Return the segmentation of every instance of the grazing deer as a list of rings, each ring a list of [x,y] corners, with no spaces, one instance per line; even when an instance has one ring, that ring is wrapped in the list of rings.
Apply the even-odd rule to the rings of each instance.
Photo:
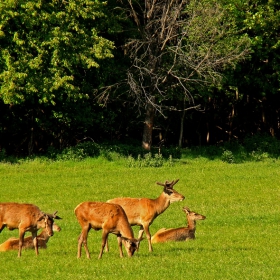
[[[157,184],[164,187],[163,191],[159,197],[155,199],[143,198],[117,198],[109,200],[106,202],[115,203],[121,205],[125,211],[129,222],[131,226],[138,225],[140,226],[139,234],[137,239],[141,239],[144,231],[148,240],[149,248],[149,252],[153,251],[151,241],[151,235],[149,229],[149,227],[157,216],[164,212],[168,208],[171,203],[184,200],[185,197],[173,189],[174,185],[179,181],[179,179],[169,182],[168,180],[164,183],[157,182]],[[108,243],[106,247],[108,251]]]
[[[0,252],[2,252],[12,250],[18,250],[19,248],[19,239],[17,238],[11,237],[13,238],[10,238],[0,245]],[[42,248],[46,249],[47,247],[47,243],[50,237],[48,234],[47,230],[45,227],[37,237],[38,243],[38,248]],[[24,243],[23,241],[22,249],[34,249],[34,245],[33,243],[32,236],[27,236],[29,237],[24,238]],[[61,229],[57,224],[53,223],[52,230],[55,231],[59,232]]]
[[[187,227],[175,228],[166,229],[164,228],[161,229],[153,235],[151,239],[152,243],[157,243],[171,241],[185,241],[191,239],[195,239],[196,221],[197,220],[204,220],[206,217],[202,215],[192,211],[187,207],[183,207],[183,210],[186,214],[188,225]]]
[[[20,258],[24,239],[25,232],[29,231],[32,233],[32,237],[36,255],[38,255],[38,248],[37,231],[41,228],[45,228],[49,236],[53,235],[52,227],[55,219],[62,219],[56,215],[57,211],[52,214],[47,214],[41,211],[37,206],[32,204],[10,203],[0,203],[0,233],[6,227],[10,230],[19,229],[19,239],[18,256]]]
[[[98,259],[102,257],[103,252],[109,233],[117,234],[120,257],[123,257],[122,244],[123,243],[129,257],[131,257],[139,246],[140,240],[135,239],[132,229],[129,223],[126,215],[124,211],[120,205],[110,203],[96,202],[83,202],[76,207],[74,211],[78,221],[82,229],[82,231],[78,239],[78,252],[77,257],[80,258],[81,256],[81,247],[83,243],[86,252],[87,258],[90,258],[90,254],[87,245],[87,241],[88,233],[91,228],[95,230],[102,230],[102,243],[101,248]]]

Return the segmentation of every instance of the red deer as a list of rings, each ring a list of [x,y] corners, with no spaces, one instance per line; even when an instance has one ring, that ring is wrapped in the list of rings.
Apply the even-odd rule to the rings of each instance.
[[[185,241],[191,239],[195,239],[196,221],[197,220],[204,220],[206,217],[202,215],[192,211],[187,207],[184,207],[183,210],[186,214],[188,225],[187,227],[175,228],[166,229],[164,228],[161,229],[152,236],[152,243],[157,243],[171,241]]]
[[[129,222],[131,226],[139,225],[140,229],[138,239],[141,239],[144,231],[148,240],[149,248],[149,252],[153,251],[151,241],[151,235],[149,229],[149,227],[157,216],[164,212],[168,208],[171,203],[180,201],[184,200],[185,197],[172,188],[179,180],[179,179],[169,182],[167,181],[164,183],[157,182],[157,184],[164,187],[163,191],[159,197],[155,199],[143,198],[117,198],[109,200],[107,202],[121,205],[125,211]],[[108,243],[106,247],[108,249]]]
[[[19,240],[18,257],[22,256],[21,255],[25,232],[29,231],[32,233],[32,237],[34,245],[36,255],[38,255],[38,250],[37,231],[41,228],[46,228],[47,234],[52,237],[53,233],[52,226],[54,222],[54,219],[62,219],[56,215],[57,211],[53,214],[47,214],[41,211],[37,206],[32,204],[10,203],[0,203],[0,233],[6,227],[10,230],[19,229]]]
[[[19,238],[16,238],[12,237],[5,241],[4,243],[0,244],[0,252],[2,252],[12,250],[18,250],[19,248]],[[47,243],[50,237],[48,234],[47,230],[45,227],[37,237],[38,243],[38,248],[42,248],[46,249],[47,247]],[[32,236],[27,236],[29,237],[24,238],[24,243],[23,241],[22,249],[34,249],[34,245],[33,243]],[[61,229],[58,225],[54,223],[52,227],[53,231],[55,231],[59,232]]]
[[[80,258],[81,256],[81,247],[83,243],[86,252],[87,258],[90,258],[90,254],[87,245],[87,241],[88,233],[91,228],[95,230],[102,230],[102,244],[101,248],[98,259],[102,258],[104,247],[107,241],[108,235],[110,233],[117,234],[120,257],[123,257],[122,244],[123,243],[127,252],[128,256],[131,257],[139,245],[140,240],[135,239],[132,229],[129,223],[126,215],[124,211],[121,206],[115,204],[99,202],[83,202],[76,207],[74,211],[78,221],[82,229],[82,231],[78,239],[78,252],[77,257]]]

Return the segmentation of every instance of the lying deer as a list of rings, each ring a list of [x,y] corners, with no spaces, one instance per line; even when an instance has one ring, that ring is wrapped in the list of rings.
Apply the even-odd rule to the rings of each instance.
[[[13,238],[10,238],[0,245],[0,252],[2,252],[12,250],[18,250],[19,248],[19,239],[17,238],[11,237]],[[47,243],[50,237],[47,232],[47,230],[45,227],[37,237],[38,243],[38,248],[42,248],[46,249],[47,247]],[[34,249],[34,245],[33,243],[32,236],[27,236],[29,237],[24,238],[22,249]],[[52,230],[58,232],[62,229],[58,226],[58,225],[54,223],[52,227]]]
[[[134,238],[134,235],[125,213],[121,206],[115,204],[98,202],[83,202],[76,207],[74,211],[78,221],[81,226],[82,231],[78,239],[78,252],[77,257],[80,258],[81,256],[81,247],[83,243],[86,252],[87,258],[90,258],[90,254],[87,245],[87,241],[88,233],[91,228],[95,230],[102,230],[102,241],[100,253],[99,254],[99,260],[102,256],[105,245],[107,241],[108,235],[110,233],[117,235],[120,257],[123,257],[122,244],[123,243],[129,257],[131,257],[139,246],[140,240]]]
[[[0,203],[0,233],[6,227],[10,230],[19,229],[19,238],[18,257],[22,256],[21,255],[25,232],[29,230],[32,234],[32,237],[36,255],[38,255],[38,248],[37,231],[41,228],[45,228],[49,236],[53,235],[52,227],[55,219],[62,219],[56,215],[57,211],[53,214],[47,214],[41,211],[37,206],[32,204],[10,203]]]
[[[204,220],[206,217],[202,215],[192,211],[187,207],[184,207],[183,210],[186,214],[188,225],[187,227],[176,228],[164,229],[166,228],[161,229],[153,235],[151,239],[152,243],[157,243],[171,241],[185,241],[191,239],[195,239],[196,221],[197,220]]]
[[[144,230],[148,241],[149,247],[149,251],[152,251],[151,236],[149,229],[149,227],[157,216],[164,212],[168,208],[171,203],[180,201],[184,200],[185,197],[173,189],[174,185],[179,181],[179,179],[169,182],[167,181],[164,183],[157,182],[157,184],[164,187],[163,191],[159,197],[155,199],[143,198],[117,198],[109,200],[106,202],[115,203],[121,205],[125,211],[129,222],[131,226],[138,225],[141,227],[139,232],[138,239],[142,239],[143,234]],[[108,243],[106,247],[108,251]]]

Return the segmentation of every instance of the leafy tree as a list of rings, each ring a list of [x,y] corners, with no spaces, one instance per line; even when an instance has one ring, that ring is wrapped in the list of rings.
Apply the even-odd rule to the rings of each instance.
[[[81,75],[77,69],[98,67],[100,59],[112,57],[113,43],[99,35],[102,25],[95,19],[105,18],[103,3],[98,1],[80,0],[61,1],[57,0],[47,1],[23,1],[9,0],[1,3],[1,81],[1,97],[7,103],[17,104],[29,99],[37,98],[41,103],[48,102],[55,103],[57,99],[63,99],[65,94],[71,98],[76,99],[83,97],[84,88],[88,85],[81,83],[81,79],[77,79],[77,74]]]
[[[92,116],[89,112],[89,104],[85,101],[93,102],[90,98],[94,89],[102,83],[105,75],[99,75],[98,69],[104,59],[113,59],[114,42],[102,35],[107,34],[108,37],[119,29],[117,13],[114,17],[104,1],[80,0],[51,0],[47,1],[41,0],[9,0],[0,2],[0,98],[4,103],[12,105],[13,110],[19,106],[26,108],[25,116],[28,120],[26,130],[31,135],[27,136],[29,140],[30,152],[32,152],[34,127],[39,125],[44,132],[54,129],[48,133],[55,134],[61,140],[63,132],[71,125],[83,122],[86,124]],[[84,112],[84,116],[78,115],[76,110]],[[18,123],[19,132],[22,126]]]
[[[229,138],[233,135],[237,138],[242,139],[247,134],[251,135],[261,131],[269,133],[274,136],[279,136],[279,126],[278,122],[280,109],[279,105],[280,99],[279,91],[280,85],[279,67],[280,63],[279,47],[280,15],[280,2],[271,0],[270,1],[256,0],[258,1],[223,0],[231,9],[232,13],[235,17],[240,30],[250,38],[251,44],[251,51],[250,56],[245,62],[241,63],[234,69],[228,69],[224,74],[225,78],[219,92],[212,91],[212,96],[215,96],[216,100],[223,99],[225,105],[232,108],[228,112],[229,117],[227,120],[230,125],[224,124],[220,126],[223,131],[229,134]]]
[[[129,38],[124,47],[125,51],[131,59],[131,66],[127,72],[126,84],[129,85],[129,95],[139,107],[146,110],[146,115],[143,134],[142,146],[148,150],[152,147],[152,134],[155,112],[164,115],[166,110],[180,110],[184,112],[189,109],[196,107],[191,90],[194,84],[198,85],[218,82],[221,77],[220,73],[227,66],[233,66],[247,55],[249,43],[246,35],[241,36],[238,32],[235,19],[227,8],[222,6],[218,1],[206,0],[201,1],[193,0],[188,1],[184,0],[146,0],[142,2],[128,0],[129,8],[129,14],[134,21],[138,31],[138,37]],[[182,105],[178,109],[178,100]],[[172,105],[169,100],[174,100]]]

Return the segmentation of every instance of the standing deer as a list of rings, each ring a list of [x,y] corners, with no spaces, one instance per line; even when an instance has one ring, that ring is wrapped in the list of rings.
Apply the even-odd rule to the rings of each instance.
[[[19,248],[19,238],[15,238],[14,237],[10,238],[0,245],[0,252],[2,252],[12,250],[18,250]],[[42,248],[46,249],[47,247],[47,243],[50,237],[48,234],[47,230],[45,227],[38,236],[37,234],[38,246],[38,248]],[[33,243],[32,236],[27,236],[29,237],[24,238],[22,249],[34,249],[34,245]],[[58,232],[62,229],[57,225],[58,224],[53,223],[52,230]]]
[[[76,207],[74,211],[78,221],[82,229],[82,231],[78,239],[78,252],[77,257],[80,258],[81,256],[81,247],[83,243],[86,252],[87,258],[90,258],[90,254],[87,245],[87,241],[88,233],[91,228],[95,230],[102,230],[102,241],[101,248],[98,259],[102,257],[103,252],[109,233],[117,235],[120,257],[123,257],[122,244],[123,243],[127,252],[128,256],[131,257],[139,246],[140,240],[135,239],[132,229],[129,223],[126,215],[124,211],[120,205],[110,203],[96,202],[83,202]]]
[[[184,200],[185,197],[173,189],[174,185],[179,181],[179,179],[169,182],[168,180],[164,183],[157,182],[157,184],[164,187],[163,191],[159,197],[155,199],[143,198],[117,198],[109,200],[106,202],[115,203],[121,205],[125,212],[128,218],[128,220],[131,226],[138,225],[140,226],[139,234],[137,239],[141,239],[144,231],[148,240],[149,248],[149,252],[153,251],[151,241],[151,235],[149,229],[149,227],[157,216],[164,212],[168,208],[171,203],[180,201]],[[108,243],[106,247],[108,251]]]
[[[192,211],[187,207],[183,207],[183,210],[186,214],[186,216],[188,223],[187,227],[176,228],[172,228],[168,229],[164,228],[161,229],[153,235],[151,239],[152,243],[157,243],[171,241],[185,241],[191,239],[195,239],[196,223],[197,220],[202,220],[206,219],[206,217],[202,215]]]
[[[29,231],[32,233],[32,237],[34,245],[36,255],[39,255],[38,248],[37,231],[41,228],[46,228],[47,234],[52,237],[53,233],[52,227],[55,219],[62,219],[56,215],[57,211],[52,214],[47,214],[41,211],[37,206],[32,204],[10,203],[0,203],[0,234],[6,226],[9,230],[19,229],[19,238],[18,257],[22,256],[21,255],[25,232]]]

